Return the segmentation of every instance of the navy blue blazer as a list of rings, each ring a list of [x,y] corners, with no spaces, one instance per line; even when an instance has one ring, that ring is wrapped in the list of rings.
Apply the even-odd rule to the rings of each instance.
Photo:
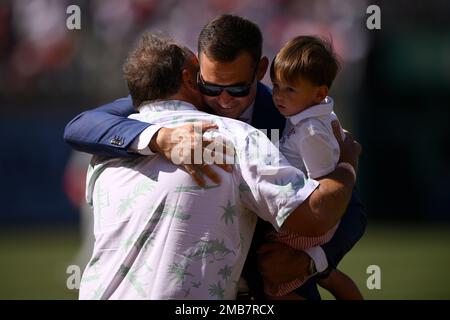
[[[145,123],[136,120],[125,118],[129,115],[136,112],[132,104],[130,96],[128,96],[94,109],[83,112],[70,121],[65,128],[63,139],[75,149],[83,152],[112,157],[129,157],[138,155],[126,151],[134,139],[151,124]],[[330,266],[336,267],[345,254],[354,246],[364,233],[366,225],[366,218],[365,209],[355,188],[352,198],[337,230],[331,241],[322,246],[326,254]],[[270,139],[270,129],[280,129],[280,136],[285,126],[286,119],[278,112],[273,103],[271,90],[263,84],[258,82],[253,115],[251,124],[258,129],[266,129]],[[321,299],[313,279],[302,287],[303,295],[310,299]],[[244,274],[257,275],[256,270],[254,250],[251,250],[248,260]],[[258,227],[255,234],[253,247],[258,244],[261,227],[263,221],[259,218]],[[263,283],[260,278],[256,278],[256,285]]]

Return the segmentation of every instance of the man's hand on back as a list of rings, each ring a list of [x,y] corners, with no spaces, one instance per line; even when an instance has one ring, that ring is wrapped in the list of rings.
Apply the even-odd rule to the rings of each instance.
[[[162,128],[155,134],[150,143],[150,147],[152,151],[158,153],[174,164],[182,166],[193,178],[199,186],[205,186],[205,183],[204,175],[219,185],[221,181],[219,176],[212,168],[209,163],[205,163],[203,156],[205,150],[213,141],[202,136],[205,131],[219,128],[216,124],[205,122],[194,124],[188,124],[173,128]],[[221,162],[215,164],[227,172],[232,172],[232,166]],[[225,146],[215,142],[216,149],[226,150]],[[223,159],[226,157],[215,157],[218,159]]]

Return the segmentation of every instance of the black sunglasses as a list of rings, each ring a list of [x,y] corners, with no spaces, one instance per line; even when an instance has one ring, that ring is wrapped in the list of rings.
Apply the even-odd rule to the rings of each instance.
[[[203,80],[201,76],[200,71],[198,71],[197,76],[197,84],[201,93],[207,96],[219,96],[224,89],[231,97],[245,97],[249,95],[253,81],[256,75],[256,67],[253,76],[252,83],[238,86],[232,86],[212,84],[207,83]]]

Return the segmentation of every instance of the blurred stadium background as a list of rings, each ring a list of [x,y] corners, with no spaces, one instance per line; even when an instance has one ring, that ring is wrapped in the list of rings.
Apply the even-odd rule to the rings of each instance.
[[[0,299],[76,299],[77,292],[66,287],[68,265],[84,263],[88,246],[82,244],[90,239],[82,235],[89,227],[89,214],[82,202],[84,177],[88,156],[71,151],[61,138],[65,124],[79,112],[128,94],[121,76],[121,66],[127,53],[140,33],[145,30],[160,31],[172,36],[195,51],[197,35],[204,24],[219,13],[234,12],[259,23],[265,37],[264,52],[271,60],[281,45],[294,35],[312,33],[332,37],[335,47],[343,61],[343,69],[332,90],[337,111],[345,127],[354,132],[363,145],[358,184],[368,210],[369,222],[367,233],[342,263],[342,269],[352,276],[368,299],[450,299],[450,128],[449,124],[450,72],[450,4],[444,0],[415,1],[257,0],[164,0],[94,0],[90,1],[44,0],[2,0],[0,4],[0,140],[3,144],[0,159]],[[70,31],[66,27],[66,7],[75,3],[81,7],[81,30]],[[366,8],[371,3],[381,7],[381,30],[368,30]],[[378,265],[381,269],[381,290],[369,290],[366,286],[368,265]]]

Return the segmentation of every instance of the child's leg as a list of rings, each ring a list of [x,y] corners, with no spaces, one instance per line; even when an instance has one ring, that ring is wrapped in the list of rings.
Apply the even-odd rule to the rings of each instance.
[[[317,281],[320,286],[327,290],[338,300],[362,300],[363,296],[354,282],[350,277],[338,270],[334,270],[330,272],[329,277],[322,279],[318,278]]]

